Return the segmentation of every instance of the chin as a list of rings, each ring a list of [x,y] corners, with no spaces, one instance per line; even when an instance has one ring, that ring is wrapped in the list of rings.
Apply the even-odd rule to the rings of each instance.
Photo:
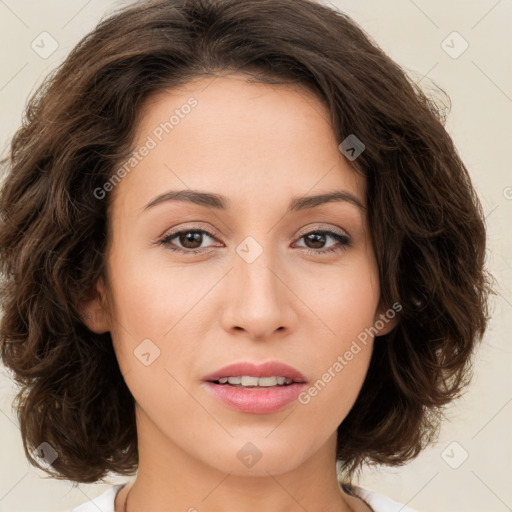
[[[231,449],[231,443],[226,443],[230,448],[226,450],[224,449],[219,453],[212,454],[206,462],[211,466],[224,473],[228,473],[239,476],[250,476],[267,477],[270,475],[277,475],[289,472],[301,465],[304,461],[305,457],[303,450],[298,451],[295,444],[288,446],[281,446],[280,450],[268,442],[255,440],[254,442],[244,440],[243,442],[234,442],[235,446]]]

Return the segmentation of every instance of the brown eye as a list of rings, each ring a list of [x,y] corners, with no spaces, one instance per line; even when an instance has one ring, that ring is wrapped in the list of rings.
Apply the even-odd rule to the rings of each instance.
[[[304,239],[306,242],[306,246],[305,250],[310,253],[317,254],[329,253],[343,250],[351,244],[351,241],[349,237],[340,233],[329,231],[321,231],[317,230],[304,235],[299,239]],[[338,243],[325,249],[323,247],[329,238],[335,239]]]
[[[204,230],[190,229],[178,231],[169,234],[159,241],[160,245],[164,245],[171,250],[188,253],[202,252],[204,248],[201,247],[205,237],[214,238],[210,233]],[[176,242],[171,242],[176,239],[180,245],[176,246]]]

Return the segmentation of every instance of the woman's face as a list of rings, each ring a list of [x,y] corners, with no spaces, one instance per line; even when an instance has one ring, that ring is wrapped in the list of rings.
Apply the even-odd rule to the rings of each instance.
[[[148,102],[136,131],[136,158],[117,175],[122,179],[112,182],[110,222],[113,231],[107,256],[108,280],[97,283],[100,295],[106,292],[111,315],[94,314],[87,324],[96,332],[110,330],[121,371],[136,402],[139,447],[146,445],[165,452],[167,446],[219,470],[237,474],[277,474],[295,468],[326,446],[332,459],[337,428],[353,406],[367,372],[372,349],[372,337],[360,336],[381,317],[377,266],[368,229],[364,178],[353,171],[338,148],[327,108],[310,92],[290,86],[247,83],[242,75],[234,74],[216,78],[195,79],[184,88],[160,93]],[[296,368],[309,382],[285,389],[271,380],[258,381],[259,388],[205,382],[204,378],[235,362],[265,363],[273,360]],[[224,198],[189,200],[172,198],[170,191],[199,192]],[[322,202],[305,198],[340,191],[339,200]],[[252,375],[251,369],[234,370],[228,376]],[[271,369],[270,373],[280,377],[287,369]],[[218,398],[219,391],[228,396],[229,403]],[[391,330],[391,320],[380,333]],[[263,464],[248,461],[261,458]]]

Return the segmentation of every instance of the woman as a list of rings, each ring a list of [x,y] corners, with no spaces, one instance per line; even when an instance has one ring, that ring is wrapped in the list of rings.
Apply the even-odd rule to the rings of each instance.
[[[466,169],[444,127],[442,112],[346,15],[308,0],[160,0],[138,2],[100,22],[32,98],[25,122],[13,139],[1,200],[0,259],[3,271],[1,340],[2,358],[21,386],[16,401],[26,456],[56,478],[88,483],[101,481],[109,472],[137,477],[74,509],[133,512],[145,510],[406,511],[410,508],[352,482],[364,463],[398,465],[413,459],[436,435],[443,406],[453,400],[468,382],[471,357],[486,328],[489,281],[484,265],[485,233],[482,211]]]

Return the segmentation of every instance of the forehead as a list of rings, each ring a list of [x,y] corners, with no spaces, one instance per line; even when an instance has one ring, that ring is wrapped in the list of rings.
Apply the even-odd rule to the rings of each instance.
[[[211,191],[248,200],[252,197],[264,196],[269,202],[282,196],[284,201],[290,196],[304,195],[316,190],[322,191],[343,188],[357,195],[364,201],[364,178],[351,167],[338,149],[338,142],[332,128],[329,109],[318,97],[303,86],[287,84],[248,83],[246,75],[233,74],[222,76],[195,78],[180,88],[161,91],[149,98],[144,105],[135,130],[135,149],[149,147],[114,191],[135,208],[140,209],[155,195],[169,189],[186,188]]]

